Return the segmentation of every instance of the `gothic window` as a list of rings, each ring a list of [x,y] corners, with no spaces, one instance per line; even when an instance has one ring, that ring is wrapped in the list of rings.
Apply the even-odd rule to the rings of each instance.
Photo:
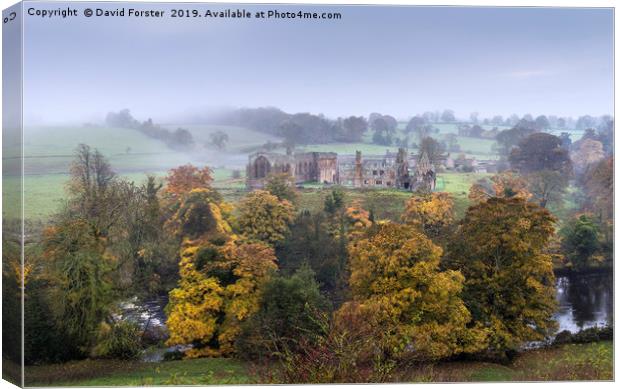
[[[262,178],[266,177],[269,173],[271,168],[269,161],[263,156],[261,156],[256,159],[254,163],[255,173],[255,178]]]

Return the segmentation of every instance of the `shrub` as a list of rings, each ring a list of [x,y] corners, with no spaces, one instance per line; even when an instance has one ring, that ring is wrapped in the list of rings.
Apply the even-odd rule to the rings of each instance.
[[[244,324],[242,333],[235,345],[238,355],[244,358],[271,357],[281,352],[285,349],[296,350],[301,337],[314,337],[321,329],[313,319],[313,312],[326,310],[328,302],[321,294],[313,272],[307,265],[303,265],[300,269],[290,277],[278,276],[271,279],[265,286],[258,312]]]
[[[382,333],[383,329],[370,322],[360,313],[360,309],[350,309],[346,305],[330,320],[327,314],[316,314],[315,319],[321,330],[313,339],[303,338],[299,343],[297,350],[285,349],[280,357],[280,367],[275,376],[270,377],[275,382],[298,383],[340,383],[385,382],[390,381],[396,365],[395,361],[387,357],[385,338]]]
[[[182,360],[184,356],[183,352],[179,350],[174,350],[172,351],[166,351],[163,355],[163,361],[169,361]]]
[[[135,324],[127,322],[116,322],[111,326],[104,325],[101,332],[100,339],[93,351],[93,356],[103,358],[107,358],[129,360],[138,359],[142,351],[141,340],[141,334],[139,328]]]
[[[591,343],[601,341],[609,341],[613,340],[613,328],[609,326],[603,327],[595,327],[584,329],[574,334],[567,330],[558,333],[555,338],[553,344],[555,345],[571,343]]]
[[[555,344],[564,344],[571,343],[573,334],[569,331],[568,330],[564,330],[556,334],[555,338],[553,342]]]

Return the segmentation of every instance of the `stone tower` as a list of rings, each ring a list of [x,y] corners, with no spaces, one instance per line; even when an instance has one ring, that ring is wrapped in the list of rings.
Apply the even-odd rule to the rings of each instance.
[[[430,160],[426,151],[423,151],[419,158],[416,168],[415,181],[415,190],[430,191],[435,190],[436,180],[434,167]]]
[[[403,189],[410,189],[411,184],[410,181],[409,171],[408,158],[407,151],[403,148],[399,148],[395,163],[396,173],[396,187]]]
[[[353,186],[356,187],[362,187],[363,185],[363,176],[362,159],[362,155],[361,151],[356,151],[355,162],[355,167],[353,181]]]

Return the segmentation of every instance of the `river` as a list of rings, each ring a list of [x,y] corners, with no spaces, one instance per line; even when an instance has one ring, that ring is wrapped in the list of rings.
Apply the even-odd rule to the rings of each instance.
[[[574,333],[582,329],[596,326],[601,327],[608,325],[613,325],[613,275],[610,273],[573,274],[566,276],[557,276],[556,281],[556,286],[558,306],[558,310],[554,316],[559,326],[558,331],[568,330]],[[166,318],[164,310],[168,300],[166,295],[140,302],[136,297],[121,304],[122,319],[136,322],[144,329],[156,330],[164,332]],[[154,350],[145,356],[146,360],[155,361],[160,359],[165,351],[173,350],[174,348]]]
[[[559,325],[559,331],[566,330],[577,332],[582,329],[597,326],[613,325],[613,273],[574,274],[567,276],[558,276],[556,282],[557,298],[559,307],[555,317]]]

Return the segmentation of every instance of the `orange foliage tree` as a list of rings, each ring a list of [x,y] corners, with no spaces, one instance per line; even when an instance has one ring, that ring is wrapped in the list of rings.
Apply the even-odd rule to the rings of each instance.
[[[200,169],[190,164],[188,164],[170,170],[166,179],[167,183],[163,193],[176,197],[189,192],[194,189],[207,189],[211,190],[211,185],[213,181],[212,170],[206,166]]]

